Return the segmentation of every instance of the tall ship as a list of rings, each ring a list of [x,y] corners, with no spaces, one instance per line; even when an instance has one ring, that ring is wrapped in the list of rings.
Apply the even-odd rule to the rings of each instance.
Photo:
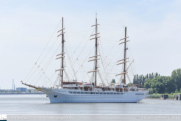
[[[119,40],[120,41],[119,45],[123,45],[124,47],[124,52],[123,57],[122,59],[117,61],[117,66],[122,65],[122,72],[115,75],[118,76],[122,76],[123,78],[121,82],[119,83],[112,83],[108,85],[107,85],[103,82],[101,82],[103,83],[98,85],[97,79],[100,74],[98,64],[99,59],[100,61],[100,53],[98,52],[99,40],[100,36],[99,35],[98,29],[97,16],[95,21],[95,25],[92,25],[92,27],[95,27],[95,33],[90,36],[92,38],[89,40],[95,40],[95,55],[90,57],[89,58],[88,62],[94,62],[93,69],[87,73],[92,73],[92,80],[94,80],[90,82],[86,82],[86,80],[82,81],[72,80],[65,81],[64,79],[67,74],[66,70],[65,61],[65,56],[66,56],[64,48],[65,41],[64,36],[65,36],[63,18],[62,19],[62,29],[57,32],[60,33],[57,37],[61,37],[61,53],[56,56],[57,58],[55,59],[60,59],[61,67],[55,71],[60,73],[58,73],[59,79],[58,78],[59,83],[58,85],[54,85],[54,87],[43,87],[37,86],[30,84],[21,81],[22,84],[28,86],[44,93],[49,97],[50,103],[134,103],[138,102],[147,96],[148,92],[148,91],[143,88],[139,88],[132,86],[128,86],[126,85],[128,69],[129,68],[131,64],[127,66],[128,59],[127,54],[127,42],[129,42],[127,34],[127,27],[125,27],[125,37]]]

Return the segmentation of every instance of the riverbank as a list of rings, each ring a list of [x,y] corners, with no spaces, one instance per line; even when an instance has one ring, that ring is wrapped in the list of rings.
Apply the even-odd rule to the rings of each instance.
[[[162,97],[160,96],[164,94],[150,94],[145,98],[152,99],[158,99]],[[165,94],[163,95],[168,95],[168,96],[167,100],[168,99],[174,100],[174,95],[177,95],[181,93],[172,93],[170,94]]]
[[[162,98],[149,98],[147,97],[143,99],[157,100],[174,100],[174,98],[160,99]]]

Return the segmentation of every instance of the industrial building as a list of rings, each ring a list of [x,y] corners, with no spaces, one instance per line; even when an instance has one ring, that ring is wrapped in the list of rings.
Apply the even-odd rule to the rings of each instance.
[[[26,92],[27,90],[28,89],[23,87],[19,87],[15,89],[21,92]]]

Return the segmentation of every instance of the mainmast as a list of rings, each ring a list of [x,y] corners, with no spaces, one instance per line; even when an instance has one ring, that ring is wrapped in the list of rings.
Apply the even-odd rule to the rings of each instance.
[[[128,49],[126,48],[126,39],[127,39],[127,27],[125,27],[125,39],[124,39],[125,41],[124,42],[125,42],[125,44],[124,44],[124,60],[126,58],[126,50]],[[124,84],[126,84],[126,62],[124,63],[124,71],[123,72],[124,72],[124,79],[123,82]],[[126,61],[126,60],[125,60]]]
[[[97,83],[97,79],[98,65],[98,60],[100,59],[97,57],[101,55],[98,55],[98,38],[101,37],[96,35],[100,34],[97,29],[99,28],[97,26],[100,24],[97,24],[97,19],[96,17],[95,25],[90,26],[92,27],[95,26],[95,34],[94,34],[90,36],[95,36],[95,38],[91,38],[90,40],[96,39],[95,40],[95,55],[91,57],[88,58],[93,60],[89,60],[88,62],[93,61],[95,61],[94,68],[94,70],[87,73],[93,72],[95,81],[94,87],[96,87]]]
[[[59,82],[59,86],[61,82],[61,87],[63,87],[63,79],[64,65],[64,57],[65,59],[64,53],[65,55],[64,48],[64,41],[65,43],[64,38],[64,34],[63,21],[63,16],[62,18],[62,29],[57,32],[57,33],[62,32],[56,37],[62,36],[62,42],[61,40],[62,46],[62,53],[61,53],[56,56],[60,56],[59,57],[55,59],[61,59],[61,68],[55,71],[60,71],[60,74],[61,78]]]
[[[127,49],[126,44],[128,41],[131,41],[126,39],[130,37],[127,37],[127,27],[125,27],[125,38],[121,39],[120,41],[124,40],[124,42],[118,44],[121,45],[119,44],[124,44],[124,58],[122,60],[116,61],[119,62],[117,65],[123,64],[124,68],[123,66],[123,73],[117,74],[116,76],[120,75],[124,75],[123,83],[126,84],[126,75],[128,68],[126,70],[126,64],[128,61],[126,60],[130,58],[126,58],[126,53]],[[120,62],[121,62],[121,63],[120,64]],[[121,81],[122,81],[122,80],[121,79]]]
[[[97,67],[98,69],[97,64],[97,51],[98,47],[97,40],[97,19],[96,17],[96,21],[95,32],[95,86],[96,88],[97,80]]]

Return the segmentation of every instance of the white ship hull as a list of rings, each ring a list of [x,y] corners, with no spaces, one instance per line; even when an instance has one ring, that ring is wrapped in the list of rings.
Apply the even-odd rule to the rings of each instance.
[[[134,103],[138,102],[147,96],[148,91],[134,91],[122,92],[108,91],[102,92],[84,91],[79,90],[61,89],[57,89],[45,88],[41,88],[41,91],[45,93],[49,97],[50,101],[50,103]]]

